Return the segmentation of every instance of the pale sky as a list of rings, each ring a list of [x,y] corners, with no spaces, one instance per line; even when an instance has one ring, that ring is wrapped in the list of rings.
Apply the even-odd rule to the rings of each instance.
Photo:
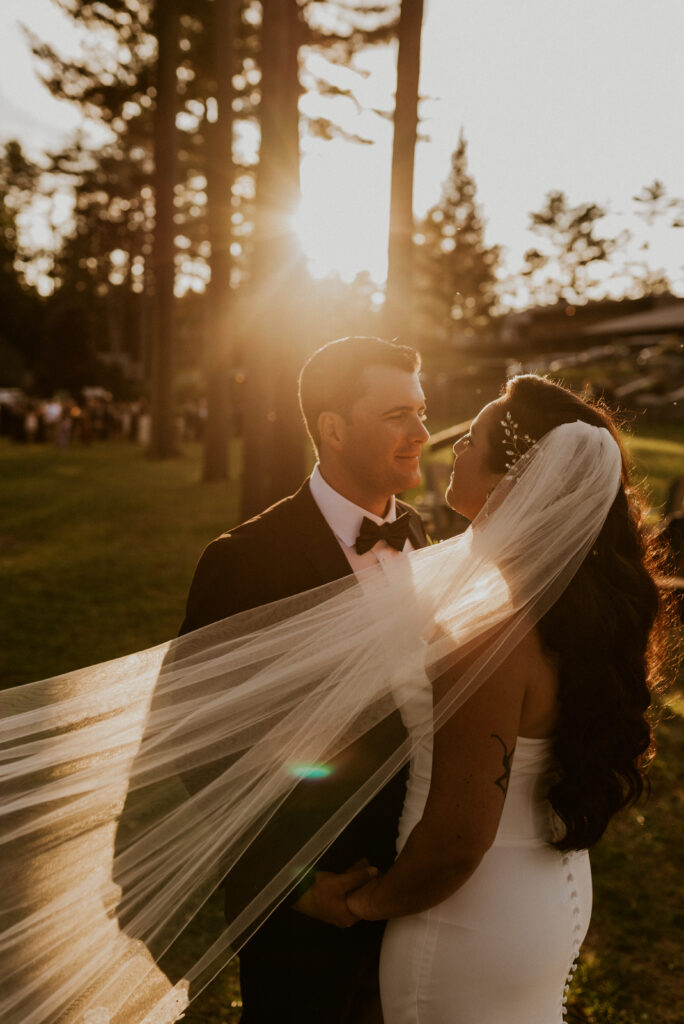
[[[572,202],[597,201],[617,213],[631,210],[631,196],[658,177],[671,195],[684,198],[684,0],[461,0],[425,0],[421,82],[423,131],[431,140],[418,146],[415,194],[415,211],[421,215],[437,198],[462,126],[469,144],[470,163],[487,223],[487,241],[505,246],[509,266],[514,270],[533,239],[526,232],[529,211],[539,209],[548,190],[564,189]],[[346,125],[377,138],[374,146],[311,142],[304,144],[302,232],[307,250],[320,271],[333,267],[349,276],[364,267],[379,281],[385,274],[392,126],[370,114],[357,120],[350,107]],[[27,46],[15,25],[20,18],[44,38],[60,42],[66,38],[61,18],[49,0],[0,0],[0,140],[16,136],[35,152],[42,146],[55,146],[78,121],[75,114],[50,97],[34,76]],[[390,109],[395,55],[389,51],[364,62],[373,71],[364,88],[369,103]],[[654,246],[654,258],[676,273],[684,262],[684,231],[664,233]]]

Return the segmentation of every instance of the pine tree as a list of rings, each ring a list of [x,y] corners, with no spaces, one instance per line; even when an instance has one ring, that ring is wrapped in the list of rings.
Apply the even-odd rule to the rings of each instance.
[[[618,240],[597,234],[598,224],[606,214],[606,210],[597,203],[583,203],[572,207],[563,191],[547,192],[545,204],[540,211],[530,213],[530,230],[540,238],[540,247],[528,250],[525,255],[525,265],[523,272],[531,299],[536,303],[546,304],[564,300],[570,303],[585,303],[589,297],[598,297],[596,291],[601,283],[594,272],[596,264],[608,261],[618,245]]]
[[[154,165],[155,223],[151,258],[154,287],[155,310],[151,360],[151,419],[150,456],[164,458],[178,454],[175,429],[174,390],[174,344],[175,330],[174,307],[175,266],[174,251],[175,224],[174,196],[178,142],[176,122],[177,108],[177,56],[179,41],[179,0],[157,0],[154,11],[154,34],[157,42],[156,97],[154,116]]]
[[[421,335],[431,338],[434,346],[472,340],[487,329],[496,302],[497,272],[500,256],[499,247],[486,245],[484,235],[485,230],[481,212],[476,200],[476,184],[468,168],[467,143],[462,131],[451,159],[451,171],[443,186],[440,200],[428,212],[418,227],[416,238]]]
[[[242,515],[248,517],[289,492],[302,479],[304,467],[304,439],[296,406],[296,369],[301,360],[301,340],[296,308],[302,299],[303,262],[291,217],[300,199],[299,163],[298,56],[303,34],[297,0],[272,0],[264,6],[261,33],[261,99],[259,109],[261,140],[256,179],[256,207],[250,283],[246,298],[242,302],[244,328],[248,334]]]
[[[351,53],[365,43],[388,38],[396,17],[396,4],[335,3],[336,23],[327,30],[316,21],[321,5],[293,0],[271,0],[263,6],[260,61],[261,73],[259,114],[261,141],[256,177],[256,200],[249,286],[239,300],[239,315],[247,353],[243,491],[242,513],[246,518],[295,489],[305,472],[305,436],[297,404],[297,374],[312,346],[305,327],[308,296],[304,260],[291,220],[300,198],[300,133],[305,128],[327,138],[340,134],[331,121],[300,119],[298,103],[301,90],[300,59],[304,45],[318,48],[325,56],[339,59],[340,50]]]
[[[652,183],[643,187],[641,191],[633,197],[636,213],[643,223],[644,233],[641,240],[640,249],[643,258],[630,264],[629,269],[636,285],[637,295],[655,295],[667,293],[671,288],[671,283],[664,267],[653,266],[653,255],[658,246],[652,243],[665,230],[684,227],[679,219],[684,211],[684,202],[669,195],[663,182],[655,178]]]
[[[423,6],[423,0],[402,0],[397,63],[397,77],[392,164],[386,305],[384,316],[386,333],[393,337],[410,329],[413,315],[413,235],[414,231],[413,202],[414,163],[418,124],[418,94]]]
[[[25,155],[17,141],[9,141],[0,152],[0,307],[3,311],[0,327],[0,386],[24,385],[34,366],[40,347],[42,332],[42,316],[44,304],[33,289],[28,286],[22,272],[23,257],[16,220],[33,195],[40,170]]]
[[[231,217],[233,211],[231,203],[235,172],[233,157],[234,88],[235,42],[238,30],[238,0],[214,0],[212,33],[214,43],[212,68],[215,78],[216,116],[206,129],[206,162],[207,204],[211,212],[208,226],[211,275],[206,294],[207,326],[205,341],[205,376],[207,388],[207,417],[204,448],[203,481],[226,479],[230,473],[229,458],[230,417],[229,377],[231,358],[235,346],[232,316],[231,275],[233,267]]]

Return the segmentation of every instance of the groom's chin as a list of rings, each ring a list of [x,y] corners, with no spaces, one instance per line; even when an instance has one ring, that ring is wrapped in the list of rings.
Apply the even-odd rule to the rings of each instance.
[[[400,487],[398,487],[395,493],[399,494],[417,487],[422,483],[422,475],[419,470],[418,472],[410,474],[404,474],[404,476]]]
[[[399,467],[399,471],[397,474],[397,482],[400,483],[395,493],[399,493],[400,491],[412,489],[420,485],[422,480],[422,474],[419,464],[415,463],[412,465],[406,464]]]

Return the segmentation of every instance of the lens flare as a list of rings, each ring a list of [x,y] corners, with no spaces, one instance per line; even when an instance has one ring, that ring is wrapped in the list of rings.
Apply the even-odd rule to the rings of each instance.
[[[330,765],[319,763],[298,763],[289,766],[289,772],[297,778],[318,779],[327,777],[332,773],[333,769]]]

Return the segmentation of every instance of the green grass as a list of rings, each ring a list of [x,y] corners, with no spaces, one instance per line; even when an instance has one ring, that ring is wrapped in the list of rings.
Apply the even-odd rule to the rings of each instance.
[[[0,441],[0,588],[5,599],[0,625],[0,678],[5,686],[55,674],[153,645],[175,635],[183,614],[186,592],[199,554],[207,541],[237,521],[237,496],[235,484],[200,485],[200,452],[198,446],[187,447],[181,459],[152,463],[137,448],[120,443],[67,450],[14,447]],[[577,1024],[673,1024],[684,1020],[682,878],[684,835],[684,701],[673,701],[658,730],[660,752],[653,769],[653,795],[648,803],[616,819],[593,855],[596,906],[571,995],[568,1020]],[[640,434],[629,443],[633,455],[653,494],[653,505],[662,505],[670,479],[684,474],[684,425],[671,427],[639,425]],[[187,1024],[235,1024],[239,1016],[236,970],[233,964],[188,1008]],[[220,899],[213,900],[199,926],[211,931],[220,918]]]
[[[59,452],[53,449],[15,447],[4,444],[0,448],[0,552],[3,593],[11,596],[0,622],[0,678],[3,686],[52,675],[160,643],[176,634],[183,616],[185,596],[200,552],[207,542],[237,521],[237,489],[229,484],[199,485],[200,448],[187,449],[183,458],[154,463],[137,449],[119,442]]]
[[[645,424],[636,420],[632,427],[634,433],[627,437],[627,445],[635,464],[635,480],[642,478],[651,494],[651,505],[661,511],[664,507],[669,486],[673,480],[684,475],[684,423],[672,424]]]

